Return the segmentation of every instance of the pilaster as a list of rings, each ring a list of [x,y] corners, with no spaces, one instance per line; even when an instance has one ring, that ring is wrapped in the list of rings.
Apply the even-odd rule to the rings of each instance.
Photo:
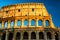
[[[5,40],[8,40],[8,31],[6,29],[6,35]]]
[[[55,40],[55,36],[54,31],[51,36],[52,38],[52,40]]]
[[[37,30],[36,35],[36,40],[39,40],[39,32]]]
[[[44,40],[47,40],[47,34],[48,33],[44,32]]]
[[[28,40],[31,40],[31,32],[29,30],[29,35]]]
[[[14,40],[15,40],[16,36],[16,32],[14,32],[13,39]]]
[[[21,32],[21,36],[20,40],[23,40],[23,32]]]

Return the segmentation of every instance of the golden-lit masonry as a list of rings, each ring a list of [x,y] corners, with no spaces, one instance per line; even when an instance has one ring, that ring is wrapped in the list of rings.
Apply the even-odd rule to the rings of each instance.
[[[46,40],[50,39],[51,40],[60,40],[59,36],[60,38],[60,33],[59,29],[54,26],[51,15],[49,14],[45,7],[43,3],[20,3],[22,4],[18,4],[1,7],[3,8],[0,10],[0,40],[19,40],[17,39],[22,40],[42,40],[40,39]]]

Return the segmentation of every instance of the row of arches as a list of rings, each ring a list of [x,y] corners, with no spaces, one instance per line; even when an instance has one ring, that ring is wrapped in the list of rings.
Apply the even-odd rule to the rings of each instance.
[[[36,22],[33,18],[33,20],[31,20],[31,26],[36,26]],[[10,23],[11,28],[14,27],[15,21],[13,19]],[[18,26],[22,26],[22,21],[20,20],[18,20],[16,24]],[[24,26],[28,26],[29,25],[29,21],[28,20],[24,20]],[[38,20],[38,26],[42,26],[43,23],[42,20]],[[7,28],[8,26],[8,21],[5,21],[4,24],[4,28]],[[49,26],[49,21],[47,19],[45,23],[46,23],[46,26]],[[0,29],[2,26],[2,22],[0,22]]]
[[[20,40],[21,38],[21,34],[22,33],[18,32],[16,34],[15,40]],[[23,37],[23,39],[29,39],[29,35],[28,32],[24,32]],[[8,36],[8,40],[13,40],[13,34],[15,33],[11,32],[10,32]],[[43,32],[39,32],[39,39],[44,39],[44,33]],[[33,32],[31,34],[31,39],[36,39],[37,37],[36,38],[36,34],[37,33]],[[47,39],[51,39],[50,40],[52,39],[52,34],[49,32],[47,32]],[[55,35],[55,40],[59,40],[58,33],[55,33],[54,37]],[[2,38],[1,40],[5,40],[6,36],[5,38],[6,34],[7,33],[3,33]]]

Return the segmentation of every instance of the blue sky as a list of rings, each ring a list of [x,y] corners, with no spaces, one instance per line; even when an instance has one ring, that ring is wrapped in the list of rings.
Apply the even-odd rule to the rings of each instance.
[[[0,0],[0,10],[2,6],[8,6],[6,5],[16,4],[29,2],[35,2],[44,3],[44,4],[46,7],[50,15],[51,14],[52,15],[52,19],[54,24],[56,25],[54,26],[60,27],[60,0]]]

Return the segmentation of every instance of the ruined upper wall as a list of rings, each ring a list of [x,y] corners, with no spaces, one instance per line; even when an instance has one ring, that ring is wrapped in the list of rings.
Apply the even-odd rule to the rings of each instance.
[[[21,3],[23,4],[18,4],[6,6],[2,7],[1,12],[0,14],[1,14],[3,15],[0,15],[0,17],[1,18],[2,17],[3,18],[10,17],[14,16],[12,17],[17,16],[32,16],[30,15],[37,16],[35,15],[40,16],[49,16],[49,15],[43,3]]]

